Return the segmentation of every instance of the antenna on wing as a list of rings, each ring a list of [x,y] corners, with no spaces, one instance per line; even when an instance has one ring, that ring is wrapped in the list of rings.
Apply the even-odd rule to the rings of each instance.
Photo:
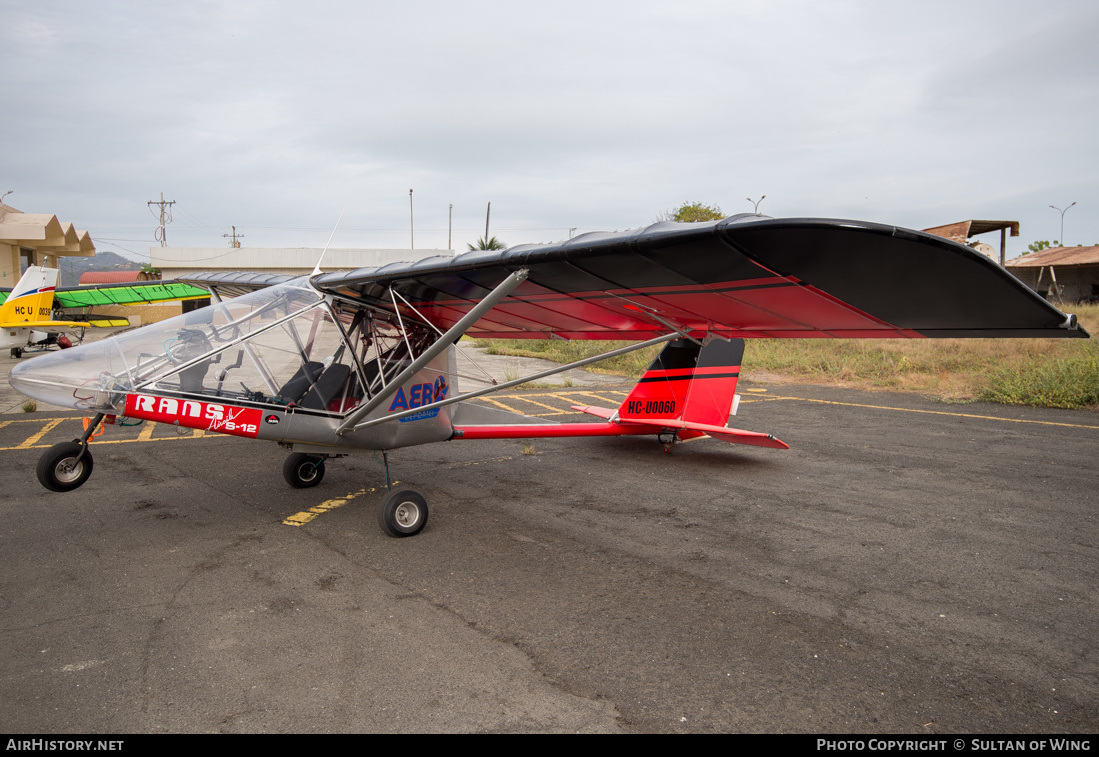
[[[338,227],[343,215],[346,210],[346,205],[341,211],[341,212],[336,224],[322,253],[316,264],[312,274],[314,276],[321,273],[321,263],[326,252]]]

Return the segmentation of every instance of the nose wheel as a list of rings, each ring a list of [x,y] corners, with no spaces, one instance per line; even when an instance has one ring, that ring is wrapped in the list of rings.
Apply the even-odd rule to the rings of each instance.
[[[92,455],[88,449],[88,443],[105,417],[104,414],[97,414],[90,424],[87,424],[84,432],[80,439],[53,445],[40,457],[36,470],[38,480],[46,489],[57,492],[67,492],[78,488],[86,482],[92,473],[93,463]]]
[[[45,488],[57,492],[66,492],[78,488],[85,483],[91,474],[93,466],[92,456],[82,444],[74,441],[57,444],[47,450],[40,458],[36,471],[38,479]]]

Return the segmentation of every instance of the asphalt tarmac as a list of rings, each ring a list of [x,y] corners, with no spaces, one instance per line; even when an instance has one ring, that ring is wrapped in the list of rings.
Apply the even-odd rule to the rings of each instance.
[[[753,449],[705,439],[679,445],[669,454],[652,438],[448,442],[393,452],[393,477],[427,497],[432,518],[420,536],[397,540],[381,534],[374,511],[385,479],[370,454],[331,461],[320,487],[292,490],[280,476],[285,451],[272,444],[214,435],[177,435],[168,427],[110,428],[93,446],[95,471],[84,488],[58,495],[39,487],[33,469],[43,448],[79,434],[78,416],[44,411],[0,415],[0,514],[0,701],[7,732],[549,732],[1094,733],[1099,731],[1099,543],[1099,413],[936,402],[913,396],[825,388],[743,384],[739,426],[778,435],[791,450]],[[527,414],[572,421],[568,404],[617,404],[627,387],[537,389],[493,399]]]

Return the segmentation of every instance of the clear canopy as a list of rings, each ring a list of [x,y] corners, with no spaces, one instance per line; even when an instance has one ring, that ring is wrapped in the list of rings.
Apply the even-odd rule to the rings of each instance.
[[[169,390],[207,394],[235,390],[236,396],[248,391],[274,396],[302,365],[327,350],[332,357],[342,343],[339,332],[326,308],[321,307],[322,297],[302,278],[280,286],[264,289],[129,332],[29,360],[13,369],[10,382],[19,391],[47,402],[103,412],[121,412],[124,402],[123,392]]]
[[[392,322],[389,316],[371,317],[362,308],[329,307],[322,296],[303,278],[214,304],[168,320],[71,349],[46,354],[17,366],[11,373],[11,384],[20,392],[46,402],[93,412],[123,414],[126,394],[134,392],[298,407],[343,414],[391,378],[435,338],[426,328]]]

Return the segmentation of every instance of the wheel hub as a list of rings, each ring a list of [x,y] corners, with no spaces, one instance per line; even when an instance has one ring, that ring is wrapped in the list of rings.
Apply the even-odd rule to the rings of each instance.
[[[82,463],[74,458],[66,458],[57,465],[56,470],[56,478],[63,483],[70,483],[78,479],[82,471]]]
[[[420,518],[420,509],[414,502],[403,502],[396,508],[395,515],[396,521],[403,527],[408,528],[414,526]]]

